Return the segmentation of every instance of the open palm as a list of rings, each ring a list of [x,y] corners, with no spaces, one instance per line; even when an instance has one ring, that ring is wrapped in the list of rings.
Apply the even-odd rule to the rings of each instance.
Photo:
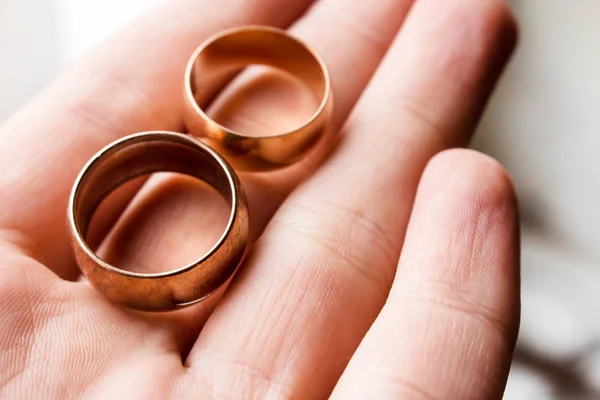
[[[518,224],[513,189],[502,167],[488,158],[471,150],[443,150],[466,145],[515,41],[515,24],[502,0],[327,0],[234,0],[178,0],[163,5],[73,65],[59,80],[7,123],[0,131],[0,398],[195,398],[238,399],[244,398],[473,399],[502,397],[519,321]],[[270,173],[240,175],[249,199],[253,250],[230,285],[201,304],[173,313],[150,314],[133,311],[108,302],[81,277],[71,255],[64,221],[68,195],[76,175],[88,158],[113,139],[135,132],[160,129],[181,131],[183,68],[194,48],[208,36],[227,27],[251,23],[288,27],[322,55],[330,70],[336,102],[333,123],[336,141],[326,141],[309,157],[293,167]],[[206,188],[190,178],[172,177],[132,183],[102,206],[91,238],[116,265],[174,267],[194,257],[217,234],[227,212]],[[263,87],[240,109],[232,123],[249,130],[261,130],[295,108],[294,100]]]

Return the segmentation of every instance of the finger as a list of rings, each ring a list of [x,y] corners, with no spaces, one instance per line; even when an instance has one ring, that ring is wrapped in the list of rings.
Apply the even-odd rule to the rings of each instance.
[[[519,324],[519,257],[518,222],[514,192],[509,179],[501,166],[487,157],[472,151],[458,150],[444,153],[434,159],[427,168],[420,185],[393,287],[385,306],[354,355],[336,388],[333,398],[348,399],[378,398],[469,399],[501,399],[505,387]]]
[[[254,252],[207,323],[191,356],[192,365],[214,383],[215,388],[228,392],[250,387],[260,393],[278,393],[302,398],[325,397],[333,387],[353,352],[383,306],[392,281],[418,180],[428,160],[446,146],[464,144],[514,43],[514,25],[504,3],[496,1],[426,1],[415,3],[400,33],[344,127],[345,137],[333,156],[315,174],[286,200],[257,244]]]
[[[195,259],[214,244],[223,231],[228,217],[228,210],[207,187],[184,178],[151,180],[138,194],[104,242],[101,251],[103,258],[112,264],[130,270],[153,272],[176,268]],[[294,34],[305,41],[323,57],[329,69],[336,101],[332,124],[333,131],[341,126],[377,67],[400,25],[409,3],[392,0],[367,2],[354,0],[351,4],[344,0],[321,0],[291,29]],[[218,104],[224,104],[230,95],[242,94],[244,101],[235,114],[228,114],[225,123],[241,131],[260,132],[271,127],[273,115],[281,115],[277,111],[283,102],[298,101],[296,87],[266,86],[263,74],[254,80],[238,82],[225,90],[221,98],[216,99],[212,114],[224,118]],[[298,165],[274,173],[262,174],[258,177],[246,173],[241,176],[248,198],[251,218],[251,236],[256,239],[280,203],[300,180],[307,176],[327,149],[331,142],[323,142],[319,150]],[[188,312],[181,326],[186,331],[192,323],[198,332],[209,308],[199,308],[196,314]],[[258,92],[249,91],[247,86],[258,82]],[[179,251],[174,252],[164,243],[173,243]],[[290,122],[284,118],[277,121],[278,126]],[[195,336],[187,331],[186,338]],[[295,113],[289,117],[293,119],[298,117]],[[353,66],[352,72],[348,73],[349,66]],[[356,24],[360,20],[364,25]]]
[[[186,61],[195,47],[210,35],[224,28],[239,24],[256,23],[286,26],[293,21],[309,4],[311,0],[294,0],[281,7],[277,0],[240,0],[229,2],[226,8],[211,0],[188,0],[168,3],[147,15],[85,57],[70,69],[49,88],[0,129],[0,193],[0,225],[2,229],[20,232],[24,238],[22,245],[61,276],[74,277],[76,269],[73,264],[65,262],[69,251],[64,220],[68,194],[76,175],[87,159],[106,144],[120,136],[143,130],[160,129],[180,130],[183,73]]]

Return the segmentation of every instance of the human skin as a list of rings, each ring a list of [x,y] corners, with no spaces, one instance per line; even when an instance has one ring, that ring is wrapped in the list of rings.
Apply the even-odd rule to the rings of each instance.
[[[162,5],[77,61],[47,89],[0,128],[0,398],[242,399],[246,398],[343,399],[501,399],[520,322],[518,214],[513,187],[502,166],[483,154],[459,148],[466,145],[515,43],[517,30],[511,13],[502,0],[340,0],[268,0],[178,0]],[[158,314],[139,313],[108,302],[81,277],[70,251],[65,221],[68,193],[81,166],[101,147],[126,134],[148,130],[181,130],[183,72],[188,56],[204,39],[224,28],[249,23],[287,27],[321,54],[330,71],[335,98],[331,140],[324,140],[310,156],[293,167],[265,174],[240,173],[248,197],[251,219],[252,252],[230,284],[201,304],[175,312]],[[198,250],[217,235],[227,211],[204,186],[191,179],[176,176],[132,183],[102,206],[91,241],[99,243],[102,256],[123,267],[146,265],[174,267],[199,256]],[[281,106],[294,101],[286,93],[266,90],[251,95],[232,123],[251,132],[268,128]],[[228,90],[229,95],[262,78],[252,76]]]

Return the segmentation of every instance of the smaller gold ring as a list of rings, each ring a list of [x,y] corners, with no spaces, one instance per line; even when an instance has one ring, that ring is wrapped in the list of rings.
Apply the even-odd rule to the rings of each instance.
[[[85,166],[77,178],[70,197],[68,213],[68,225],[75,257],[80,269],[94,287],[109,299],[132,308],[151,311],[162,311],[192,304],[205,298],[218,289],[232,276],[245,255],[248,237],[248,212],[243,189],[234,171],[222,157],[209,147],[191,136],[177,133],[156,131],[131,135],[114,142],[97,153]],[[226,229],[216,244],[204,255],[190,264],[175,270],[161,273],[136,273],[116,268],[99,258],[85,241],[93,214],[104,198],[123,183],[140,176],[161,171],[183,173],[203,180],[220,193],[231,206],[231,212]]]
[[[185,83],[184,119],[187,129],[191,134],[202,138],[228,160],[236,169],[257,171],[273,169],[296,162],[304,156],[324,134],[331,118],[333,104],[330,78],[325,64],[319,56],[304,43],[288,33],[276,28],[260,26],[245,26],[224,31],[211,37],[198,47],[189,60],[185,74]],[[209,102],[228,81],[245,67],[256,64],[270,66],[287,72],[299,78],[311,91],[319,101],[319,106],[312,116],[300,126],[289,131],[267,136],[255,137],[229,129],[210,118],[205,112],[202,107]]]

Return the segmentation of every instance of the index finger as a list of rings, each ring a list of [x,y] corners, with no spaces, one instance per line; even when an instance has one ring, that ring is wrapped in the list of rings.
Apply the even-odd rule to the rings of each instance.
[[[74,270],[66,261],[69,252],[64,217],[69,191],[77,173],[88,158],[105,145],[123,135],[146,130],[182,130],[181,111],[183,75],[185,64],[192,51],[205,38],[224,28],[244,24],[262,24],[286,26],[292,23],[312,1],[308,0],[292,0],[283,8],[278,0],[243,0],[228,2],[227,8],[212,0],[187,0],[167,3],[150,13],[82,59],[62,75],[54,84],[18,113],[0,129],[0,230],[16,232],[22,246],[60,275],[71,278]]]

